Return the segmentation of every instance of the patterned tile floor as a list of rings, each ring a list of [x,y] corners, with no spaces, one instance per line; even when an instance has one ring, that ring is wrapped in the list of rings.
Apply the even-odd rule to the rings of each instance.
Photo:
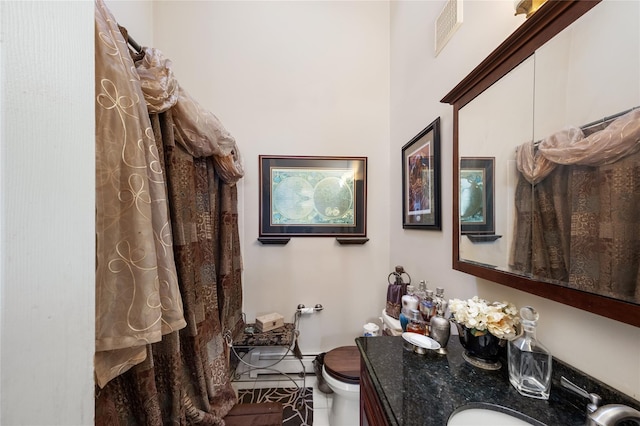
[[[329,426],[328,417],[329,410],[332,402],[332,394],[326,394],[318,390],[315,375],[307,375],[303,382],[302,378],[294,377],[295,381],[298,386],[313,387],[313,426]],[[293,387],[292,381],[284,377],[277,375],[270,376],[260,375],[257,379],[236,381],[232,382],[234,389],[268,388],[273,387]]]

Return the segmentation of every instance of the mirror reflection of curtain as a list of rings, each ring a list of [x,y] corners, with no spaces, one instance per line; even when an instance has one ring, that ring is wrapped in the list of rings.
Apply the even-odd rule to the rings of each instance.
[[[102,278],[114,275],[114,267],[97,270],[97,312],[110,312],[110,317],[96,317],[97,343],[104,332],[128,334],[139,338],[123,350],[134,350],[136,357],[116,358],[104,342],[96,351],[96,425],[161,424],[224,424],[223,418],[237,401],[229,377],[229,347],[224,343],[242,328],[241,262],[237,217],[237,181],[243,174],[236,143],[213,114],[202,109],[174,80],[168,62],[154,49],[146,49],[141,60],[134,65],[123,36],[101,0],[96,0],[96,111],[97,229],[99,247],[111,236],[115,242],[140,235],[139,246],[152,245],[145,253],[132,247],[130,268],[142,266],[150,252],[172,260],[172,269],[163,275],[160,267],[140,268],[150,277],[136,281],[128,274],[116,275],[109,286]],[[110,218],[115,223],[121,223],[115,213],[120,208],[151,222],[150,209],[164,214],[165,221],[155,221],[150,232],[141,232],[139,226],[103,228],[98,218]],[[145,336],[135,327],[124,326],[151,305],[156,316],[149,315],[149,329],[159,330]],[[135,282],[146,297],[133,299],[130,290]],[[98,265],[116,265],[98,251]],[[102,208],[105,198],[120,206],[107,210]],[[131,155],[139,156],[146,162],[135,164]],[[156,187],[157,192],[150,196],[146,187]],[[165,314],[176,311],[176,320]],[[106,94],[105,81],[112,90]]]
[[[613,121],[608,127],[586,136],[580,129],[572,128],[561,131],[544,140],[536,148],[532,142],[521,145],[517,151],[517,163],[520,174],[516,192],[516,235],[512,249],[510,267],[535,277],[560,282],[574,288],[636,303],[640,302],[640,225],[638,210],[640,199],[640,110],[634,110]]]
[[[569,258],[570,213],[568,199],[569,167],[560,167],[555,170],[544,180],[534,186],[520,173],[515,193],[517,226],[513,243],[511,268],[523,273],[528,276],[534,276],[564,282],[568,282]]]
[[[639,274],[640,270],[640,216],[637,211],[640,204],[640,153],[635,153],[613,164],[592,167],[580,166],[574,170],[572,180],[577,183],[572,197],[573,209],[573,224],[571,243],[571,260],[570,285],[585,290],[630,301],[640,302]]]

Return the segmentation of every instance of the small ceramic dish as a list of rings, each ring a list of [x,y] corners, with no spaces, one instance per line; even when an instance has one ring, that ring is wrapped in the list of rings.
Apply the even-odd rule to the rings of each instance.
[[[408,332],[404,332],[402,335],[403,339],[411,344],[420,348],[432,350],[437,350],[442,346],[438,342],[427,336],[416,333]]]

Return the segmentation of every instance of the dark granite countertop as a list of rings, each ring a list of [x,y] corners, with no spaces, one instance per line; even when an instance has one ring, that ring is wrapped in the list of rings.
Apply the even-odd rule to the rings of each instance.
[[[549,400],[542,400],[521,396],[509,382],[507,364],[503,360],[501,369],[494,371],[483,370],[468,364],[462,357],[463,350],[457,336],[452,335],[447,346],[448,355],[440,355],[433,351],[420,355],[404,348],[405,342],[401,336],[357,337],[356,342],[385,412],[391,425],[422,425],[445,426],[450,415],[457,409],[471,403],[490,403],[513,409],[549,426],[585,425],[585,412],[587,401],[559,386],[560,374],[584,389],[601,394],[604,403],[621,403],[640,408],[638,401],[634,400],[554,359],[552,388]]]

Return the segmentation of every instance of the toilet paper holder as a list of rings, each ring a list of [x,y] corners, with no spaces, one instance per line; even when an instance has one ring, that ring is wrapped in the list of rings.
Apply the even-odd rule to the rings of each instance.
[[[324,309],[322,305],[321,304],[317,304],[313,307],[306,308],[304,304],[299,304],[296,309],[297,313],[302,314],[300,315],[310,314],[321,311]]]

